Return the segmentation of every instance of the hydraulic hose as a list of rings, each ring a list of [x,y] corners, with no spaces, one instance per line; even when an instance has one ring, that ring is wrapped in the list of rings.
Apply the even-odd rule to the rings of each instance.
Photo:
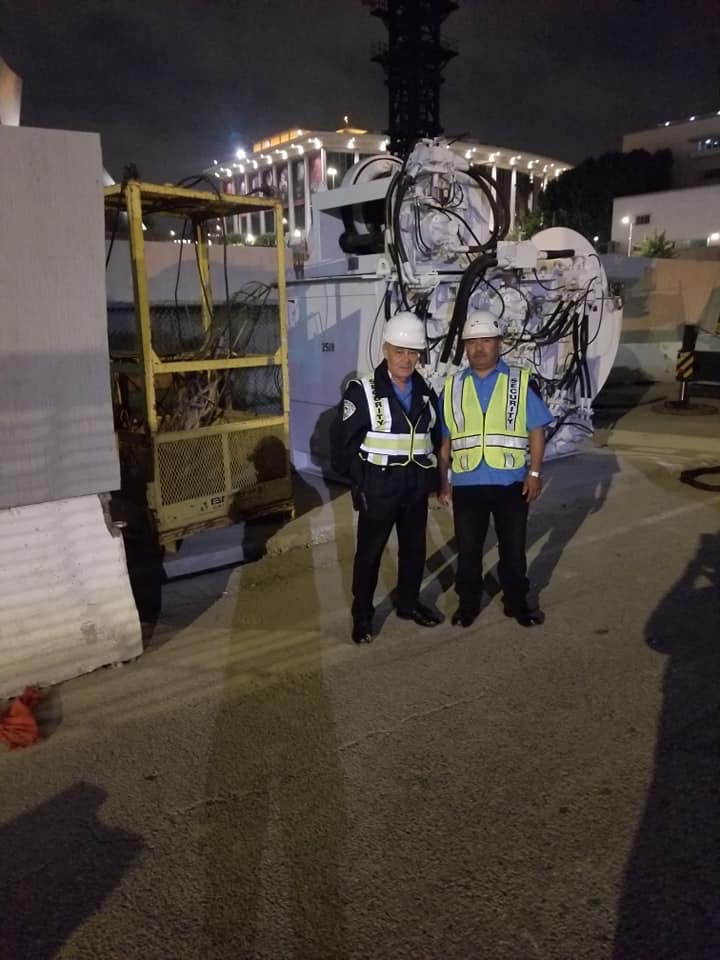
[[[508,204],[497,183],[493,178],[472,169],[465,172],[477,185],[481,189],[489,203],[493,216],[493,228],[487,241],[480,246],[483,251],[488,250],[500,240],[505,238],[509,229],[510,220]]]
[[[463,274],[459,285],[448,332],[441,355],[441,362],[446,363],[449,359],[454,347],[453,363],[458,366],[462,357],[462,330],[466,320],[468,303],[474,286],[484,275],[488,268],[497,264],[497,259],[493,255],[485,253],[480,256],[470,264]]]
[[[698,479],[703,476],[718,476],[720,479],[720,465],[712,467],[703,467],[686,470],[680,474],[680,481],[701,490],[716,493],[720,492],[720,481],[717,483],[712,483],[705,480]]]
[[[580,365],[583,371],[585,388],[583,395],[588,400],[592,400],[592,386],[590,373],[587,356],[587,352],[589,337],[589,323],[586,311],[584,308],[580,325],[580,340],[581,348]]]

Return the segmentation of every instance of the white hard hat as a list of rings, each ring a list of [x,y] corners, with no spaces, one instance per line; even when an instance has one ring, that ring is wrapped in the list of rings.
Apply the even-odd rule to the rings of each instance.
[[[489,338],[502,336],[503,332],[499,322],[493,313],[487,310],[474,310],[468,316],[463,329],[462,339]]]
[[[404,311],[396,314],[387,321],[383,335],[383,342],[396,346],[421,351],[426,350],[426,341],[424,323],[412,312]]]

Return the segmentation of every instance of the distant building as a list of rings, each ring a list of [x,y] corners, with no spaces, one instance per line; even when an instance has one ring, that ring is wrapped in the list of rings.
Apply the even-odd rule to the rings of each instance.
[[[673,156],[672,177],[673,189],[664,192],[617,198],[614,202],[611,237],[617,250],[626,252],[633,249],[649,235],[664,232],[667,239],[673,241],[678,252],[689,251],[688,256],[720,256],[720,110],[710,114],[691,116],[681,121],[665,121],[652,129],[626,134],[623,138],[623,153],[642,148],[651,152],[670,148]]]
[[[673,156],[673,188],[720,184],[720,110],[711,114],[692,116],[681,121],[665,121],[652,129],[626,134],[623,138],[623,153],[642,148],[651,152],[663,149],[671,149]]]
[[[346,126],[336,132],[296,128],[270,136],[255,143],[250,152],[240,151],[231,159],[215,163],[204,172],[220,181],[224,191],[240,194],[274,191],[283,204],[286,231],[292,236],[296,231],[307,232],[310,226],[312,194],[340,186],[347,171],[360,160],[387,152],[388,142],[384,135]],[[496,180],[509,205],[512,223],[533,209],[538,194],[551,178],[569,168],[568,163],[541,155],[480,143],[474,139],[454,142],[451,148],[490,173]],[[274,231],[273,214],[267,213],[240,216],[234,228],[236,233],[255,238]]]

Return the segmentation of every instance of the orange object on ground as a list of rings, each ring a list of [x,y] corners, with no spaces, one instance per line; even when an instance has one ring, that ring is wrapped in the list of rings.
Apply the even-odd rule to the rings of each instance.
[[[37,742],[40,738],[39,728],[33,712],[42,699],[42,695],[39,689],[31,687],[27,687],[22,695],[14,699],[5,713],[0,719],[0,742],[5,742],[11,749],[29,746]]]

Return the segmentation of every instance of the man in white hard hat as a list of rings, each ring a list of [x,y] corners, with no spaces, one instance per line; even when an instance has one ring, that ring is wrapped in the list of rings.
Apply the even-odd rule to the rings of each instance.
[[[452,618],[453,625],[470,626],[481,610],[483,547],[491,515],[498,540],[499,559],[498,572],[506,615],[527,627],[543,624],[545,615],[529,598],[526,553],[526,531],[529,505],[541,492],[545,428],[554,418],[530,381],[529,370],[509,366],[501,359],[502,331],[498,319],[486,309],[470,312],[462,332],[469,367],[448,378],[443,391],[441,409],[443,439],[439,458],[441,478],[440,501],[449,506],[452,502],[458,561],[455,589],[460,603]]]
[[[435,393],[415,369],[426,344],[424,324],[414,313],[400,312],[387,321],[384,332],[383,361],[370,376],[350,381],[344,394],[342,416],[333,450],[333,467],[352,481],[354,504],[359,513],[353,575],[352,638],[355,643],[371,643],[373,638],[374,595],[378,579],[381,558],[393,527],[397,528],[398,548],[397,616],[431,628],[443,620],[439,614],[418,600],[426,556],[426,530],[429,493],[438,490],[437,453],[440,444],[439,413]]]

